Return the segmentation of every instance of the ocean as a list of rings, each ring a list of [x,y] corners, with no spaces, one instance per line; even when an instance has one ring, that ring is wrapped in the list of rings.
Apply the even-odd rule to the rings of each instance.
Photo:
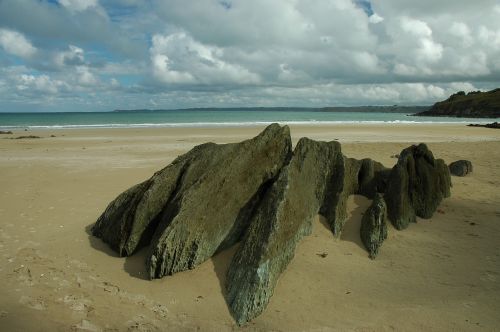
[[[244,126],[264,125],[276,122],[283,124],[305,124],[312,125],[349,123],[353,124],[402,123],[488,123],[499,119],[477,119],[445,117],[416,117],[406,113],[382,112],[331,112],[283,110],[256,110],[234,109],[211,109],[207,110],[123,111],[117,112],[86,112],[30,113],[0,113],[0,129],[44,129],[93,128],[125,128],[148,127],[211,127]]]

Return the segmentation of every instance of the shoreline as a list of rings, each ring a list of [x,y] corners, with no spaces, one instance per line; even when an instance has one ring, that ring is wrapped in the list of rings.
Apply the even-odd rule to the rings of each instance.
[[[146,123],[124,124],[95,124],[73,125],[29,125],[23,126],[19,125],[13,126],[0,126],[0,130],[50,130],[95,129],[139,129],[162,128],[183,128],[187,129],[202,128],[248,128],[266,126],[276,122],[281,125],[298,126],[308,126],[312,127],[323,126],[357,126],[386,125],[390,126],[397,125],[410,125],[423,126],[428,125],[432,126],[437,125],[465,125],[473,123],[482,124],[486,124],[496,120],[500,121],[498,118],[487,119],[481,118],[474,119],[451,121],[410,121],[399,120],[389,121],[356,121],[352,120],[344,121],[266,121],[244,122],[203,122],[181,123]]]

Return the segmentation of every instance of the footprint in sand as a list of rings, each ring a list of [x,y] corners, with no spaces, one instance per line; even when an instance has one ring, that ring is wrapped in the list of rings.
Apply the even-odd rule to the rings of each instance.
[[[45,310],[47,309],[47,305],[45,303],[43,298],[41,297],[34,298],[29,296],[22,296],[19,301],[19,303],[32,309],[39,310]]]
[[[127,327],[128,325],[127,331],[133,332],[131,331],[145,332],[149,332],[160,331],[160,329],[153,322],[149,321],[146,317],[142,315],[138,315],[133,318],[133,320],[129,321],[127,321]]]
[[[84,272],[88,272],[90,269],[86,263],[76,260],[70,260],[69,263],[80,270],[80,271]]]
[[[157,303],[158,304],[154,304],[150,309],[159,317],[157,318],[166,318],[168,315],[168,311],[167,307],[161,304]]]
[[[111,283],[104,281],[102,284],[103,290],[112,294],[117,294],[120,292],[120,288],[117,286]]]
[[[87,314],[89,312],[93,310],[93,307],[91,306],[92,302],[88,299],[87,299],[82,296],[78,296],[74,295],[69,295],[64,296],[64,297],[57,300],[58,302],[62,302],[68,306],[71,310]]]
[[[32,286],[35,284],[32,276],[31,271],[27,266],[23,265],[22,265],[15,269],[14,268],[14,272],[18,275],[18,280],[20,280],[22,285],[23,284],[28,286]]]
[[[71,330],[74,331],[83,331],[100,332],[104,330],[90,321],[83,319],[80,323],[75,325],[71,326]]]
[[[16,255],[19,260],[24,260],[22,261],[40,263],[47,261],[48,262],[51,261],[42,256],[38,250],[30,247],[24,247],[18,250]]]

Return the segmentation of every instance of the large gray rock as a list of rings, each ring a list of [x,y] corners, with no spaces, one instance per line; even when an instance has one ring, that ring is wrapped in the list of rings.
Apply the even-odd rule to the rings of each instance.
[[[450,163],[449,168],[451,174],[457,176],[462,177],[467,175],[473,171],[472,163],[468,160],[460,160]]]
[[[197,176],[197,180],[187,188],[181,188],[180,194],[173,198],[172,204],[175,208],[175,213],[167,213],[160,223],[153,237],[151,251],[147,264],[150,277],[155,278],[192,268],[208,259],[216,252],[220,245],[229,246],[239,240],[243,231],[248,227],[250,212],[259,200],[255,195],[263,191],[276,176],[287,161],[291,152],[291,141],[288,127],[281,127],[276,125],[268,127],[260,136],[237,144],[217,145],[217,150],[205,155],[200,155],[199,160],[209,164],[203,167],[203,172]]]
[[[408,227],[409,223],[416,222],[416,217],[427,218],[431,218],[443,198],[448,197],[450,193],[451,180],[449,171],[442,159],[435,160],[432,153],[424,143],[407,148],[402,151],[397,163],[390,172],[385,195],[388,211],[388,217],[395,227],[400,230]]]
[[[275,178],[291,155],[291,141],[288,127],[281,127],[276,124],[270,126],[255,138],[239,143],[219,145],[211,143],[201,145],[175,160],[172,164],[157,173],[150,179],[133,187],[120,195],[110,204],[91,231],[106,242],[122,256],[130,255],[142,245],[151,243],[147,264],[151,279],[192,268],[212,256],[221,245],[228,246],[238,241],[248,225],[249,213],[258,200],[259,193]]]
[[[377,256],[379,248],[380,248],[383,242],[387,237],[387,209],[386,204],[381,194],[377,193],[375,195],[372,203],[365,213],[362,218],[360,230],[360,236],[363,243],[369,253],[369,257],[373,259]]]
[[[265,309],[272,294],[278,278],[293,257],[298,242],[305,235],[310,234],[313,220],[317,215],[325,201],[326,184],[330,182],[343,182],[344,170],[344,158],[341,152],[339,142],[318,142],[305,138],[301,138],[297,145],[290,163],[284,168],[276,181],[265,194],[262,201],[256,210],[247,233],[233,259],[229,268],[227,278],[227,300],[232,313],[238,323],[242,324],[257,316]]]

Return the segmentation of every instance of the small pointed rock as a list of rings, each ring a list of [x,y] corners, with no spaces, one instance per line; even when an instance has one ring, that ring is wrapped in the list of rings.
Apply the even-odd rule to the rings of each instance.
[[[373,259],[377,256],[379,248],[380,248],[383,242],[387,237],[387,211],[386,204],[381,194],[377,193],[375,195],[372,203],[365,213],[362,218],[360,232],[361,240],[369,253],[369,257]]]

